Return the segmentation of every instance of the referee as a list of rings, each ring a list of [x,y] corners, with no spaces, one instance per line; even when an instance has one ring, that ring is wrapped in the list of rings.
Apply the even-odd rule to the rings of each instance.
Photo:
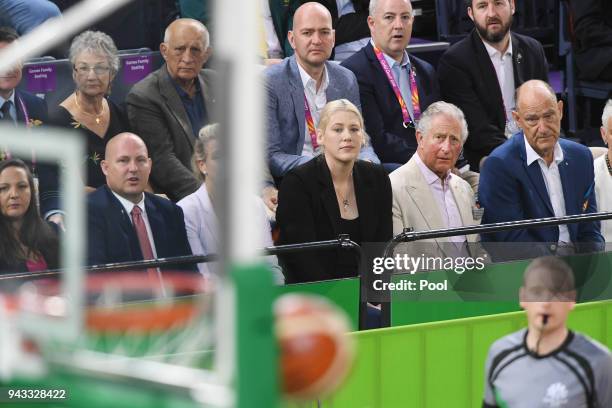
[[[485,391],[483,407],[518,408],[612,408],[612,357],[609,348],[583,335],[569,330],[566,323],[569,312],[574,308],[576,295],[572,269],[559,258],[543,257],[532,261],[524,273],[522,286],[520,290],[520,305],[527,313],[528,327],[497,340],[489,349],[485,367]]]

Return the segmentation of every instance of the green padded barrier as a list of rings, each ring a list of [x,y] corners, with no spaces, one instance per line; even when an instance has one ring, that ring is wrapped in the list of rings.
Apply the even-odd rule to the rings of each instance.
[[[342,388],[331,397],[321,402],[320,408],[387,408],[404,407],[427,408],[473,408],[481,405],[484,381],[484,363],[489,346],[498,338],[524,327],[526,323],[524,311],[497,315],[478,317],[353,333],[358,346],[357,358],[352,372]],[[579,304],[569,317],[569,328],[580,331],[612,348],[612,301]],[[298,404],[285,402],[285,408],[317,408],[316,402]]]
[[[518,292],[522,282],[523,273],[530,261],[526,260],[488,265],[481,271],[466,272],[462,275],[458,275],[453,272],[435,271],[410,275],[394,275],[393,282],[405,279],[416,281],[426,276],[428,280],[439,282],[445,280],[449,280],[449,288],[455,288],[442,294],[428,293],[393,293],[391,307],[391,326],[398,326],[510,312],[519,310],[518,301]],[[585,255],[576,255],[564,258],[575,272],[579,298],[582,301],[604,300],[612,299],[612,285],[609,271],[612,270],[612,252]],[[492,299],[484,301],[486,294],[499,300]],[[479,300],[469,301],[482,292]]]
[[[360,283],[358,278],[348,278],[335,280],[298,284],[292,284],[278,287],[279,292],[279,296],[283,294],[296,292],[314,294],[324,297],[330,300],[347,313],[355,330],[359,327],[359,289]]]

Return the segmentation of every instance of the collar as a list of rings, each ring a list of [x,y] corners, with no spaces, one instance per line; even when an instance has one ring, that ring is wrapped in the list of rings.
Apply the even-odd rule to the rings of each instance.
[[[526,156],[527,166],[531,165],[534,161],[541,160],[545,163],[543,158],[535,151],[527,141],[527,140],[523,133],[523,137],[526,150]],[[554,149],[554,153],[553,160],[558,164],[564,160],[564,156],[563,151],[560,146],[559,142],[556,142]]]
[[[327,71],[327,67],[324,63],[323,77],[322,80],[321,87],[317,92],[316,87],[316,81],[301,67],[300,63],[296,59],[296,63],[298,67],[299,72],[303,87],[305,89],[310,85],[312,89],[314,89],[316,93],[321,92],[325,92],[329,84],[329,76]]]
[[[481,38],[481,40],[483,43],[485,47],[490,58],[493,58],[497,56],[501,57],[501,53],[496,49]],[[510,38],[509,44],[504,56],[508,56],[506,55],[512,56],[513,52],[512,42],[512,38]]]
[[[131,212],[134,206],[136,205],[141,209],[142,213],[146,213],[145,208],[145,195],[143,191],[142,198],[137,204],[135,204],[129,200],[121,196],[109,188],[109,189],[112,193],[118,200],[123,207],[131,221]]]
[[[383,52],[383,55],[388,65],[393,68],[394,66],[398,65],[401,67],[399,68],[404,68],[411,69],[411,66],[408,54],[406,50],[405,49],[402,58],[402,62],[398,63],[395,59]],[[376,46],[371,38],[370,43],[372,47]]]
[[[8,99],[4,99],[4,98],[0,96],[0,106],[1,106],[7,101],[11,101],[14,107],[15,105],[15,98],[16,94],[15,90],[13,90],[11,95]]]
[[[526,328],[524,332],[522,346],[528,355],[536,359],[540,359],[550,357],[555,355],[567,349],[569,345],[573,340],[575,336],[574,332],[568,329],[567,335],[563,342],[555,349],[546,354],[540,355],[542,354],[537,354],[533,351],[528,348],[527,343],[527,337],[529,332]]]
[[[432,185],[440,181],[442,179],[438,175],[428,168],[422,160],[417,151],[413,156],[420,170],[428,185]],[[452,176],[452,172],[449,170],[444,180],[445,185],[448,185]]]
[[[171,76],[168,70],[167,72],[168,76],[168,77],[176,90],[180,98],[183,99],[191,100],[190,96],[188,94]],[[199,76],[196,76],[195,81],[195,95],[199,94],[201,92],[201,88],[199,78]]]

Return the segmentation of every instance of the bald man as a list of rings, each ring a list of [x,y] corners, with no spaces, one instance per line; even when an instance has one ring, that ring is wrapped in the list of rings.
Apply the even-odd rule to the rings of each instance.
[[[483,224],[549,217],[558,217],[597,212],[594,184],[593,158],[588,148],[560,137],[563,102],[557,100],[554,92],[547,83],[539,80],[530,80],[517,89],[517,102],[513,117],[522,131],[494,150],[486,160],[481,171],[479,191],[480,204],[484,209]],[[483,235],[483,241],[498,242],[547,243],[539,249],[570,251],[599,248],[603,242],[598,221],[541,228],[531,228]]]
[[[265,72],[267,102],[266,115],[269,166],[273,177],[280,178],[294,167],[305,163],[320,153],[320,148],[316,142],[315,129],[318,123],[320,112],[327,102],[339,99],[347,99],[360,108],[359,91],[356,79],[352,72],[336,64],[328,62],[334,43],[335,32],[332,28],[332,19],[328,9],[318,3],[310,2],[302,5],[295,12],[293,22],[293,30],[288,33],[288,38],[295,55],[284,59],[281,63],[268,67]],[[370,145],[362,148],[360,158],[378,163],[379,161]]]
[[[191,255],[191,250],[187,239],[182,209],[170,201],[145,192],[152,166],[152,162],[148,155],[147,147],[141,138],[131,133],[122,133],[111,139],[106,146],[105,157],[101,164],[107,183],[87,196],[88,223],[88,264],[92,265]],[[193,265],[180,265],[169,269],[180,269],[195,270]]]
[[[214,97],[212,93],[212,84],[215,77],[213,71],[203,68],[211,53],[208,31],[204,25],[197,20],[187,19],[178,19],[171,23],[165,31],[164,41],[160,46],[160,51],[166,63],[132,88],[126,99],[129,122],[133,130],[142,137],[150,151],[155,164],[151,176],[151,183],[155,191],[165,194],[175,202],[196,191],[199,185],[190,169],[190,163],[193,152],[193,144],[201,127],[209,123],[213,112]]]

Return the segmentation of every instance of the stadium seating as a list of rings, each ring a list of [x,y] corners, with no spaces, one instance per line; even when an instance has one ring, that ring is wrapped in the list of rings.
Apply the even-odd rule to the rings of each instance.
[[[597,81],[589,81],[579,80],[576,76],[573,47],[572,29],[570,25],[569,5],[567,0],[562,0],[559,12],[559,39],[558,50],[559,56],[565,60],[565,75],[564,88],[567,93],[568,127],[569,134],[575,134],[578,129],[577,112],[577,97],[581,96],[585,98],[585,103],[583,117],[587,118],[591,118],[590,103],[590,98],[604,100],[612,97],[612,83]],[[588,128],[588,120],[586,120],[584,125]]]

